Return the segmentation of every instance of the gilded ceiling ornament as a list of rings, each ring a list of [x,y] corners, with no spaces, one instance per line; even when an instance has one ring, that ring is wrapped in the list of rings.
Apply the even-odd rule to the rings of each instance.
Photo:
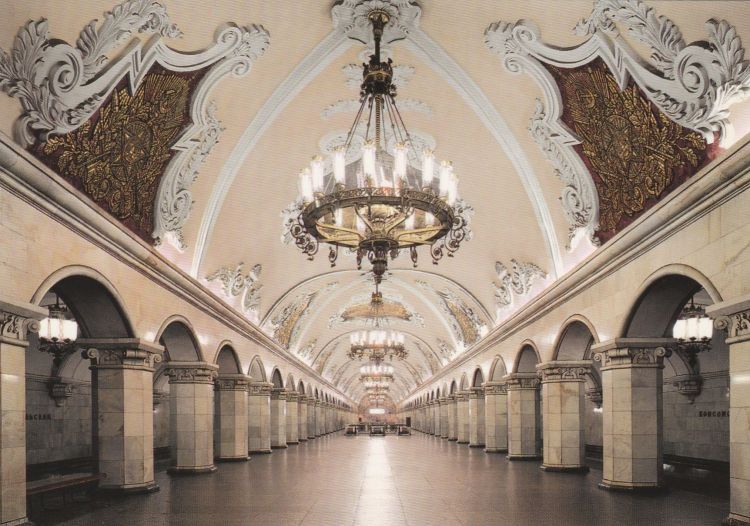
[[[639,202],[648,198],[644,190],[649,191],[659,187],[660,181],[650,181],[633,196],[614,200],[624,205],[614,212],[599,210],[601,199],[588,160],[578,155],[581,139],[563,119],[569,100],[563,101],[556,76],[549,66],[560,72],[582,69],[599,61],[605,63],[618,91],[626,92],[637,85],[643,99],[652,102],[651,112],[662,114],[675,123],[701,134],[708,144],[718,137],[722,144],[731,144],[730,107],[750,94],[750,64],[745,59],[741,41],[735,28],[726,21],[707,20],[708,40],[686,44],[677,25],[639,0],[596,0],[590,17],[576,25],[577,34],[591,35],[587,41],[575,47],[562,48],[545,44],[536,25],[530,21],[492,23],[485,31],[485,45],[500,56],[506,69],[513,73],[528,73],[539,83],[545,96],[531,121],[532,135],[565,185],[561,202],[571,229],[571,242],[581,238],[581,232],[595,244],[612,236],[614,231],[605,232],[617,216],[640,207]],[[690,160],[697,150],[691,146],[692,153],[683,154],[668,147],[666,163],[676,167],[679,176],[674,182],[675,186],[701,167]],[[607,132],[616,133],[623,126],[632,130],[643,126],[647,115],[643,111],[631,122],[607,122]],[[619,28],[651,49],[651,57],[646,61],[619,32]],[[610,153],[633,156],[620,146]],[[656,117],[658,130],[666,128],[661,117]],[[600,96],[609,99],[615,95],[601,91]],[[655,162],[658,155],[652,151],[652,158],[646,162]],[[578,96],[579,105],[587,104]],[[637,151],[637,145],[625,149]],[[624,215],[626,222],[634,216]],[[607,224],[601,225],[602,214]],[[673,133],[668,129],[657,133]]]
[[[297,356],[307,363],[310,364],[313,358],[313,353],[315,349],[317,343],[317,339],[313,339],[304,346],[300,348],[296,351]]]
[[[342,67],[342,71],[346,79],[346,86],[359,92],[361,86],[362,78],[362,64],[348,64]],[[404,88],[410,81],[415,72],[415,67],[408,65],[399,64],[393,66],[393,76],[392,83],[399,89]],[[367,57],[374,52],[371,50],[366,50]],[[358,110],[359,104],[358,102],[354,111]],[[368,58],[364,58],[363,62],[367,62]],[[387,54],[383,53],[384,57]]]
[[[376,319],[385,319],[398,320],[415,324],[424,327],[424,320],[413,308],[405,304],[400,296],[389,294],[383,298],[383,303],[373,304],[370,296],[360,296],[353,298],[351,303],[343,307],[336,313],[329,317],[328,329],[340,324],[361,322],[368,323],[374,323]]]
[[[406,38],[412,28],[418,27],[421,14],[421,9],[415,0],[344,0],[331,9],[334,28],[344,33],[347,37],[358,41],[370,47],[373,47],[373,37],[368,16],[371,12],[378,10],[386,12],[389,17],[389,21],[385,27],[382,38],[385,45]]]
[[[301,323],[309,313],[320,293],[324,295],[338,286],[338,282],[330,282],[320,289],[310,292],[300,293],[277,314],[271,312],[263,325],[264,330],[284,348],[289,349],[295,345],[296,341],[300,334]]]
[[[501,308],[506,307],[512,304],[514,300],[514,296],[519,296],[528,294],[532,287],[534,282],[539,279],[544,279],[548,276],[540,267],[529,262],[520,262],[511,258],[511,271],[509,271],[505,265],[498,260],[495,264],[495,269],[499,282],[495,282],[495,297],[497,306]]]
[[[206,277],[207,281],[220,281],[224,293],[228,298],[242,296],[241,303],[243,312],[247,314],[253,314],[256,319],[259,314],[260,308],[260,294],[262,286],[259,282],[262,266],[257,263],[245,276],[243,273],[244,262],[240,262],[234,267],[229,266],[221,268]]]
[[[216,33],[212,47],[197,52],[183,53],[170,48],[159,38],[152,38],[145,43],[134,37],[135,32],[173,38],[182,34],[170,21],[164,6],[155,0],[128,0],[117,5],[103,16],[101,23],[95,19],[85,26],[73,46],[61,40],[49,38],[47,20],[30,21],[20,29],[9,54],[0,49],[0,90],[20,100],[23,111],[14,128],[15,139],[24,146],[32,146],[49,141],[51,137],[70,134],[84,125],[97,123],[103,105],[110,104],[117,91],[127,87],[134,98],[142,84],[154,74],[166,71],[191,81],[190,104],[180,132],[168,142],[172,155],[157,178],[156,198],[138,205],[142,209],[155,209],[155,213],[148,212],[152,223],[148,232],[136,231],[144,240],[158,244],[166,239],[180,250],[186,248],[181,230],[191,211],[193,200],[189,190],[198,174],[198,169],[217,142],[221,129],[208,94],[220,79],[227,75],[242,76],[249,72],[254,61],[264,53],[269,43],[268,33],[260,26],[239,27],[227,22]],[[104,129],[101,134],[143,136],[144,130]],[[172,131],[159,128],[158,140]],[[130,44],[118,54],[114,50],[129,40]],[[171,93],[157,95],[165,101]],[[52,169],[59,168],[46,160]]]
[[[422,345],[418,340],[414,340],[413,343],[415,347],[419,350],[424,357],[428,364],[430,368],[430,376],[436,374],[441,367],[441,365],[438,360],[433,351],[429,348],[425,349]]]
[[[111,99],[103,105],[97,115],[66,135],[54,135],[37,148],[37,155],[106,210],[145,239],[149,239],[154,221],[154,204],[161,176],[174,153],[170,147],[189,121],[189,105],[191,89],[199,78],[162,71],[149,73],[132,96],[125,82],[113,92]]]
[[[705,140],[701,134],[684,128],[656,110],[633,82],[621,91],[614,77],[603,62],[596,61],[580,68],[564,70],[550,67],[557,81],[564,104],[563,120],[579,137],[581,144],[576,148],[588,165],[599,195],[599,237],[606,240],[623,228],[637,215],[655,203],[664,193],[685,180],[689,174],[695,173],[706,161],[708,154]]]
[[[456,294],[449,289],[437,290],[430,284],[421,280],[416,280],[417,284],[426,290],[434,292],[441,300],[440,305],[445,314],[447,314],[451,325],[457,338],[463,345],[467,347],[477,342],[481,337],[487,326],[485,322]]]

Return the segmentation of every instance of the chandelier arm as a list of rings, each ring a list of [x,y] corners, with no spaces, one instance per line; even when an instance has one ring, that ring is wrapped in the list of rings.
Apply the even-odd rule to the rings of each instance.
[[[398,121],[394,110],[395,106],[395,99],[390,96],[386,96],[386,105],[387,111],[389,115],[389,119],[392,127],[394,131],[394,135],[397,141],[404,143],[408,140],[408,134],[404,135],[406,131],[405,128],[403,133]],[[413,150],[413,145],[409,144],[412,148]]]
[[[348,133],[344,146],[344,150],[346,153],[349,149],[352,141],[355,134],[355,131],[361,120],[361,117],[367,102],[367,97],[362,98],[360,106],[358,111]]]
[[[367,98],[369,107],[369,111],[366,130],[365,137],[365,141],[370,141],[370,131],[372,119],[373,107],[373,97],[368,95]]]

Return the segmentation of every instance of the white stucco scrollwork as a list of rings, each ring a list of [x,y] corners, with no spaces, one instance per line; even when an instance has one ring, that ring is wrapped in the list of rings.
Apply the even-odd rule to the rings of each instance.
[[[191,123],[172,148],[177,151],[161,179],[155,203],[154,228],[152,235],[157,245],[166,239],[180,249],[185,249],[181,231],[192,207],[192,196],[188,190],[197,176],[199,167],[217,142],[221,130],[212,104],[207,101],[208,94],[220,79],[226,75],[243,76],[249,72],[254,61],[264,53],[269,44],[269,34],[263,27],[255,25],[241,27],[226,23],[218,29],[212,47],[195,53],[182,53],[169,48],[159,37],[175,38],[181,34],[169,18],[163,5],[153,0],[130,0],[119,4],[104,15],[102,22],[92,21],[84,27],[74,46],[50,37],[46,19],[31,21],[20,28],[10,53],[0,50],[0,89],[21,102],[23,112],[14,125],[15,140],[24,146],[47,140],[50,136],[71,132],[89,120],[124,77],[128,75],[131,92],[135,92],[155,62],[171,71],[186,72],[210,68],[198,85],[192,96],[190,112]],[[146,43],[134,38],[115,59],[107,59],[113,49],[122,44],[136,32],[159,34]]]
[[[708,143],[712,143],[717,133],[724,147],[732,142],[729,107],[750,95],[750,63],[744,59],[744,49],[735,28],[725,21],[710,20],[706,22],[708,40],[686,44],[678,27],[666,17],[657,15],[653,9],[640,0],[596,0],[592,14],[576,26],[576,33],[591,36],[588,40],[572,48],[553,47],[542,42],[539,30],[533,22],[522,20],[514,23],[498,22],[491,24],[485,31],[485,45],[501,58],[506,69],[513,73],[527,73],[537,81],[544,93],[544,101],[538,104],[530,126],[531,133],[565,185],[561,201],[570,229],[571,241],[582,230],[591,241],[598,225],[598,197],[590,174],[571,146],[580,143],[561,122],[562,100],[555,82],[545,65],[573,69],[600,57],[615,77],[620,89],[624,89],[631,78],[656,106],[674,122],[702,134]],[[618,31],[615,21],[627,29],[627,34],[649,47],[651,51],[650,60],[644,60]]]

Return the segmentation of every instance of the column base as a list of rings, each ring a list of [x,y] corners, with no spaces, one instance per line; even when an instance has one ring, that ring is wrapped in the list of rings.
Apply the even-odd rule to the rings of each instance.
[[[441,439],[446,439],[447,441],[448,437],[449,436],[440,436]]]
[[[146,494],[160,491],[160,488],[158,484],[152,481],[152,482],[137,486],[119,487],[101,487],[97,488],[97,493],[110,495],[119,495]]]
[[[289,447],[285,444],[283,445],[273,445],[272,444],[271,449],[285,449]]]
[[[298,445],[299,443],[299,441],[290,441],[292,442],[287,442],[287,445]]]
[[[6,522],[2,523],[2,526],[34,526],[34,523],[30,521],[27,517],[23,517],[23,518],[16,519]]]
[[[668,490],[663,486],[634,486],[615,484],[603,481],[598,484],[598,488],[609,491],[630,493],[649,494],[659,494],[664,493]]]
[[[457,444],[467,444],[470,442],[466,441],[457,440]]]
[[[574,473],[585,473],[589,472],[589,466],[549,466],[544,464],[540,466],[541,470],[548,472]]]
[[[313,440],[317,437],[313,436],[308,436],[307,438],[308,442],[309,440]]]
[[[507,453],[507,448],[489,448],[485,447],[484,451],[487,453]]]
[[[199,467],[179,467],[175,466],[167,468],[167,473],[173,475],[183,475],[204,474],[213,473],[217,471],[216,466],[212,465],[211,466]]]
[[[216,456],[215,461],[222,462],[243,462],[248,461],[251,459],[250,458],[247,454],[246,456],[228,457],[217,457]]]
[[[457,441],[457,438],[453,437],[455,438],[448,438],[448,441]]]
[[[485,446],[485,444],[469,444],[469,447],[472,448],[484,448]]]
[[[542,455],[522,455],[510,454],[505,457],[511,461],[537,461],[542,459]]]
[[[730,515],[722,521],[722,525],[727,526],[745,526],[750,525],[750,518],[736,515],[737,514],[730,513]]]
[[[300,438],[299,441],[301,442],[305,442],[309,439],[305,438]]]
[[[258,450],[250,450],[249,453],[250,455],[255,454],[270,454],[272,453],[271,449],[262,449]]]

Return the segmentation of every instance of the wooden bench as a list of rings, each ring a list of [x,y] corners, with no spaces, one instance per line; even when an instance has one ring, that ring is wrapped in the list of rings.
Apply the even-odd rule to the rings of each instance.
[[[62,495],[64,507],[67,503],[67,497],[72,496],[77,491],[84,490],[87,494],[97,487],[100,480],[103,478],[101,474],[91,473],[71,473],[63,475],[55,475],[42,479],[27,482],[26,488],[27,508],[31,511],[34,498],[38,497],[42,509],[50,509],[45,506],[44,497],[55,494]]]

